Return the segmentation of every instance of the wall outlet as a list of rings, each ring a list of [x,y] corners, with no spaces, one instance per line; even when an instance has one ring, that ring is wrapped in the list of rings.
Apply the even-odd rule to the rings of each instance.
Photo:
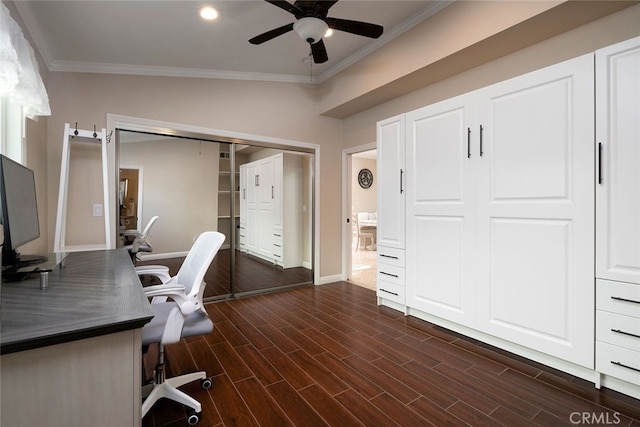
[[[96,217],[101,217],[103,214],[103,205],[101,204],[93,204],[93,216]]]

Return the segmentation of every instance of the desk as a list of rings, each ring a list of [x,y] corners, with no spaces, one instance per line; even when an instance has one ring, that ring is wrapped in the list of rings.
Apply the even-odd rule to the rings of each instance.
[[[9,426],[36,425],[93,426],[140,426],[141,354],[141,329],[152,317],[152,312],[127,251],[120,249],[116,250],[70,253],[65,261],[65,267],[49,273],[48,288],[41,290],[38,276],[19,282],[2,283],[1,298],[0,348],[1,389],[0,424]]]

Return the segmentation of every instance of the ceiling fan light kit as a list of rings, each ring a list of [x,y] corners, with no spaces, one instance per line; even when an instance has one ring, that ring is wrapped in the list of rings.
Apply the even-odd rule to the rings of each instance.
[[[329,28],[325,21],[312,17],[303,17],[296,21],[293,26],[294,30],[302,40],[312,44],[314,44],[320,41]]]
[[[357,35],[373,38],[379,38],[383,32],[383,27],[375,24],[358,21],[327,17],[328,11],[338,0],[317,1],[297,0],[293,4],[283,0],[264,0],[282,9],[295,16],[295,22],[271,30],[250,39],[251,44],[258,45],[291,31],[295,31],[301,39],[311,45],[311,52],[315,63],[325,63],[328,59],[326,48],[322,39],[329,29],[341,31]]]

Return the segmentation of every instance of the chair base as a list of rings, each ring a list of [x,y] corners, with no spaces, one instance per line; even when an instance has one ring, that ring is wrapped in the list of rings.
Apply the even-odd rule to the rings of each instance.
[[[206,372],[202,371],[201,372],[191,373],[180,376],[167,379],[160,383],[151,384],[152,389],[142,404],[142,417],[144,417],[157,401],[162,398],[166,398],[192,408],[197,413],[202,412],[201,403],[177,388],[194,381],[206,379]]]

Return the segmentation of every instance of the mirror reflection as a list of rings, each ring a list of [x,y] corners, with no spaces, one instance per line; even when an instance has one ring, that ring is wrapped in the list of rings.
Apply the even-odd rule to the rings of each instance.
[[[209,300],[313,283],[312,251],[313,155],[246,144],[233,144],[124,131],[119,131],[119,168],[120,184],[118,193],[120,245],[130,245],[144,233],[151,219],[157,216],[152,228],[143,237],[148,248],[134,254],[136,265],[160,264],[169,267],[171,276],[176,273],[196,237],[205,230],[218,230],[227,236],[224,245],[217,255],[206,276],[205,298]],[[142,277],[144,284],[158,284],[158,278]]]

